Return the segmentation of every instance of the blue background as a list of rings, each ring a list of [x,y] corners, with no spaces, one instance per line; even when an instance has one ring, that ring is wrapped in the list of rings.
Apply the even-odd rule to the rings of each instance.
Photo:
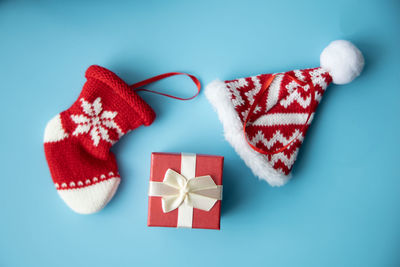
[[[0,1],[0,53],[1,123],[0,266],[222,266],[400,266],[400,177],[398,173],[399,147],[400,7],[400,1],[341,1],[328,1],[165,1],[120,2],[112,1]],[[363,75],[349,85],[330,86],[320,106],[293,170],[293,178],[285,187],[273,188],[255,177],[222,136],[222,126],[203,93],[193,101],[183,102],[145,93],[141,93],[159,116],[152,126],[139,128],[125,137],[112,148],[118,158],[122,182],[114,198],[105,209],[94,215],[84,216],[73,213],[58,196],[53,186],[43,152],[43,131],[48,120],[75,101],[85,80],[84,73],[89,64],[98,64],[113,70],[130,84],[164,72],[181,71],[197,75],[205,85],[215,79],[231,79],[258,74],[319,66],[319,52],[334,39],[350,39],[365,53],[366,65]],[[222,207],[222,231],[195,230],[147,227],[147,194],[150,164],[150,155],[152,151],[169,152],[190,152],[225,155],[224,196]],[[157,83],[149,88],[189,97],[195,90],[188,78],[180,77]]]

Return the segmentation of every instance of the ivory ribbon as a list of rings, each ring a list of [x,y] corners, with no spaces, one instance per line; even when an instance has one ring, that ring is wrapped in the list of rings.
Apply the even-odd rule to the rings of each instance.
[[[196,155],[181,153],[181,174],[178,173],[171,169],[167,170],[164,177],[163,182],[158,182],[150,181],[149,196],[157,196],[162,197],[162,209],[165,214],[178,208],[178,216],[177,227],[183,227],[192,228],[193,216],[193,208],[209,211],[214,206],[217,201],[222,199],[222,186],[216,185],[211,176],[207,175],[205,176],[195,177],[196,163]]]

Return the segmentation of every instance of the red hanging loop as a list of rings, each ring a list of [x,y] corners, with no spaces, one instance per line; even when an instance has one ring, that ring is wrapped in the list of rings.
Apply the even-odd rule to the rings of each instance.
[[[249,111],[244,121],[243,127],[243,131],[246,141],[252,149],[262,154],[267,155],[271,155],[279,153],[283,151],[287,148],[294,142],[295,142],[300,135],[304,130],[306,128],[312,114],[312,108],[314,105],[314,95],[315,89],[312,81],[310,85],[311,95],[311,102],[309,106],[309,111],[307,119],[301,130],[298,135],[285,145],[279,149],[272,151],[265,150],[258,148],[252,144],[248,139],[247,132],[246,134],[246,129],[250,116],[261,99],[267,90],[270,86],[272,82],[277,75],[284,75],[282,74],[273,74],[264,82],[260,91],[257,98],[256,98],[251,106]],[[307,83],[301,81],[291,75],[287,75],[289,78],[297,83],[301,86],[307,85]]]
[[[201,88],[201,84],[199,80],[194,76],[186,73],[175,72],[171,72],[169,73],[161,74],[145,80],[134,84],[129,86],[132,89],[137,92],[138,91],[143,91],[150,92],[156,94],[161,95],[175,99],[182,100],[190,100],[196,97],[200,92]],[[176,75],[185,75],[189,77],[195,84],[197,87],[197,93],[191,97],[187,98],[183,98],[156,91],[140,88],[151,83],[156,82],[163,79],[171,77]]]

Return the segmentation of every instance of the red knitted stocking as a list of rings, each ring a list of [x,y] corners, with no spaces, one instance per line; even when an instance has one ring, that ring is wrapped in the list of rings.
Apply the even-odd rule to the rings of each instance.
[[[99,211],[108,203],[113,196],[120,182],[120,178],[114,154],[109,149],[123,135],[141,125],[149,126],[155,118],[155,114],[151,107],[144,102],[131,88],[116,75],[110,71],[99,66],[90,66],[86,72],[87,81],[84,85],[82,91],[77,100],[70,108],[55,116],[47,125],[44,137],[44,146],[46,157],[55,186],[60,196],[73,211],[80,213],[87,214]]]

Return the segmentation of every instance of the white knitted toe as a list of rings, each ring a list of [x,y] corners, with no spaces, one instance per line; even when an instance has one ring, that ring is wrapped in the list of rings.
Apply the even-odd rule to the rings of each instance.
[[[97,212],[104,208],[105,205],[111,200],[115,193],[119,185],[120,181],[120,177],[114,177],[89,186],[81,188],[71,189],[57,190],[60,196],[69,207],[74,211],[81,214],[89,214]]]

